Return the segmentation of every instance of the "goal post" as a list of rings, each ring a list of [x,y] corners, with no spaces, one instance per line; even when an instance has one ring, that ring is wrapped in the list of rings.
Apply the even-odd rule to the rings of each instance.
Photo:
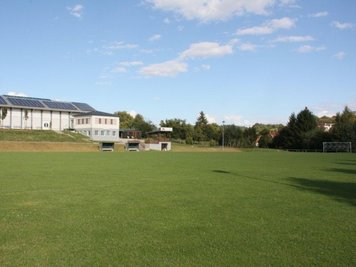
[[[352,143],[350,142],[323,142],[323,152],[352,152]]]

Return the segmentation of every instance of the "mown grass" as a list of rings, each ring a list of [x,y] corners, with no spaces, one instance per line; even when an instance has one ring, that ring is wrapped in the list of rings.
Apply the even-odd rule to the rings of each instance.
[[[1,170],[0,175],[0,266],[232,266],[356,266],[356,154],[313,154],[278,152],[264,153],[255,152],[249,153],[49,153],[0,153]]]
[[[44,142],[89,142],[89,138],[81,134],[68,131],[58,132],[46,130],[16,130],[12,129],[10,130],[4,129],[0,129],[0,141],[11,141]]]

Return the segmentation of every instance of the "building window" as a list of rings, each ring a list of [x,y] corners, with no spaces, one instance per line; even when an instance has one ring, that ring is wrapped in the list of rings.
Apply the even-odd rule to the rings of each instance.
[[[96,136],[99,135],[99,131],[97,130],[96,129],[94,133]]]
[[[77,119],[77,124],[80,125],[80,119]]]
[[[89,124],[89,118],[86,118],[86,124]]]
[[[102,137],[103,136],[105,135],[105,131],[103,129],[101,132]]]
[[[112,136],[116,136],[116,131],[112,131]]]
[[[99,118],[99,124],[101,124],[101,118]]]
[[[110,135],[110,131],[108,129],[107,131],[107,135],[109,136]]]
[[[105,126],[107,123],[107,119],[105,119]]]
[[[83,125],[85,122],[84,117],[81,122]]]
[[[110,124],[113,125],[114,123],[113,124],[113,119],[110,119]]]

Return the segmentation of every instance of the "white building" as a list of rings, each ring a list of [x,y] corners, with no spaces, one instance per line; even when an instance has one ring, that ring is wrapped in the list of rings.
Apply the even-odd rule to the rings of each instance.
[[[0,98],[0,128],[15,129],[49,130],[60,131],[67,129],[74,129],[87,135],[93,140],[100,141],[117,141],[119,138],[119,118],[114,115],[97,111],[92,107],[86,103],[54,101],[49,99],[1,95]]]
[[[92,111],[87,113],[75,114],[74,119],[73,125],[75,130],[90,137],[90,139],[96,141],[115,142],[119,140],[119,117],[112,114],[102,112],[98,111]]]

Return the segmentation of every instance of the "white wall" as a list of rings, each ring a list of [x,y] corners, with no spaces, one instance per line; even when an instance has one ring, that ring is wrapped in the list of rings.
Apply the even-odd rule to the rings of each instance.
[[[170,151],[171,149],[171,142],[161,142],[157,143],[145,144],[145,145],[149,150],[162,151],[162,143],[167,144],[167,151]]]
[[[117,142],[119,139],[119,118],[102,116],[85,116],[83,113],[83,116],[76,116],[74,119],[74,129],[83,134],[89,136],[92,140],[97,141],[108,141]]]
[[[37,110],[33,110],[32,115],[32,129],[37,130],[42,129],[41,116],[41,111]]]
[[[40,111],[42,110],[28,110],[27,119],[26,121],[25,116],[25,109],[21,109],[13,108],[12,109],[8,108],[6,118],[1,122],[1,127],[6,128],[20,129],[49,130],[51,129],[56,131],[65,129],[70,128],[70,124],[71,116],[69,112],[52,111],[46,110]]]

